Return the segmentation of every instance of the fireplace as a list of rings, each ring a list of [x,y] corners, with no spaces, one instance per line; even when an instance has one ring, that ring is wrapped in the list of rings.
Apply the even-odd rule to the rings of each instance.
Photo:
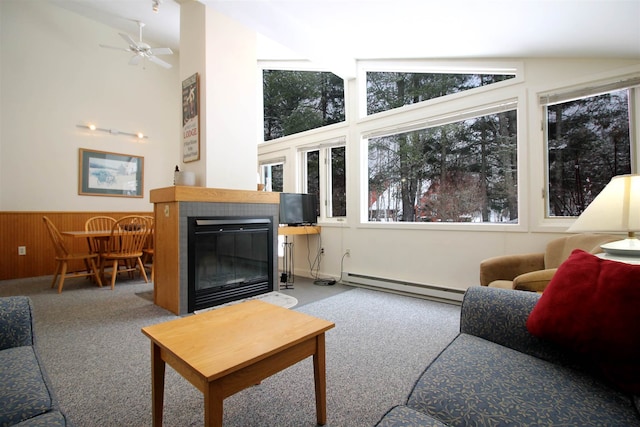
[[[188,312],[198,310],[257,295],[271,291],[273,287],[274,256],[273,252],[274,242],[272,217],[188,217]]]

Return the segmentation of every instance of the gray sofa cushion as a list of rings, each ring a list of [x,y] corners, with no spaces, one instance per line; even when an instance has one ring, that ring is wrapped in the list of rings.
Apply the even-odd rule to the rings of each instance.
[[[407,402],[407,406],[434,417],[450,426],[490,425],[495,426],[518,425],[594,425],[623,426],[640,425],[640,420],[631,397],[613,389],[586,373],[546,361],[494,343],[481,338],[463,333],[458,336],[427,368],[417,382]]]
[[[53,405],[52,399],[41,371],[33,346],[24,346],[5,349],[0,352],[0,409],[0,426],[16,424],[20,422],[42,414],[52,409]]]
[[[32,317],[32,309],[29,297],[19,296],[0,298],[0,350],[13,347],[34,345],[34,341]]]
[[[412,409],[406,406],[396,406],[387,412],[383,418],[375,427],[418,427],[416,426],[425,427],[446,427],[446,425],[435,419],[425,414]]]
[[[14,427],[48,427],[69,426],[69,423],[61,412],[56,410],[41,415],[34,418],[31,418],[20,423],[15,425]]]

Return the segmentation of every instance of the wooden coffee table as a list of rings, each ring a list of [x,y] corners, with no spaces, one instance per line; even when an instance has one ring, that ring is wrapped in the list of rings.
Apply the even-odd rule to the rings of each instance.
[[[153,426],[162,426],[164,391],[165,362],[172,367],[204,394],[205,426],[222,426],[224,398],[257,384],[264,379],[308,357],[313,355],[317,424],[326,425],[326,389],[325,332],[334,327],[334,323],[257,300],[252,300],[203,313],[142,328],[142,332],[151,339],[152,397]]]

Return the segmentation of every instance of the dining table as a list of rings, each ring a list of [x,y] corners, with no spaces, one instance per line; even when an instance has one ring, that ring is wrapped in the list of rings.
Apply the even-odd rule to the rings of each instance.
[[[86,239],[91,251],[90,239],[96,239],[99,243],[99,247],[100,247],[98,255],[99,267],[102,262],[102,255],[106,253],[108,250],[107,246],[112,233],[111,229],[107,230],[82,230],[61,231],[61,234],[68,237]],[[113,234],[116,235],[118,234],[118,230],[114,230]],[[104,281],[104,277],[100,278]]]
[[[100,243],[100,253],[106,253],[106,246],[111,235],[112,230],[93,230],[71,231],[61,231],[62,235],[74,238],[78,238],[87,239],[88,245],[91,250],[90,239],[97,239]]]
[[[90,239],[97,239],[100,243],[100,251],[99,255],[107,252],[107,246],[109,239],[112,234],[112,230],[110,229],[108,230],[92,230],[70,231],[61,231],[61,235],[76,238],[80,238],[87,239],[88,245],[91,250]],[[114,235],[118,235],[118,230],[114,230]]]

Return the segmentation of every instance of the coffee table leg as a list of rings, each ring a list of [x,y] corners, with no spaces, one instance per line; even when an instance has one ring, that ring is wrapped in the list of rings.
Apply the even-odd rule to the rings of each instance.
[[[219,386],[216,382],[210,382],[205,390],[204,395],[205,427],[222,427],[223,415],[223,396]]]
[[[316,352],[313,356],[314,369],[315,389],[316,401],[317,423],[319,425],[326,425],[326,371],[325,348],[325,334],[321,333],[316,338]]]
[[[162,427],[163,417],[163,403],[164,393],[165,371],[165,363],[161,356],[161,349],[153,341],[151,344],[151,357],[152,379],[152,421],[154,427]]]

